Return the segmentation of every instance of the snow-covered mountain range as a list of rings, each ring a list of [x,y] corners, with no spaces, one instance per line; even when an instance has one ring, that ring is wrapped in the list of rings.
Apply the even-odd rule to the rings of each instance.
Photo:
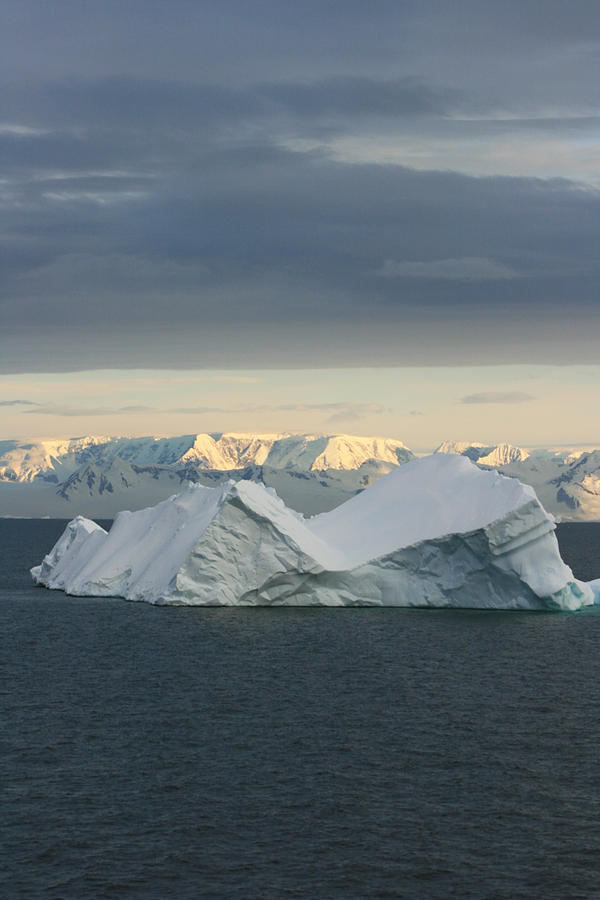
[[[481,465],[496,468],[516,462],[520,462],[528,458],[530,454],[527,450],[505,443],[494,445],[488,445],[478,442],[466,442],[445,441],[434,452],[462,455]]]
[[[397,466],[410,460],[415,456],[401,441],[385,438],[342,435],[213,433],[166,437],[153,436],[136,438],[97,435],[66,439],[25,442],[9,441],[0,442],[0,515],[71,516],[76,513],[99,517],[111,517],[122,508],[138,509],[168,497],[190,482],[214,486],[230,478],[259,481],[274,488],[289,505],[310,515],[333,508]]]
[[[135,437],[92,435],[75,438],[28,441],[0,441],[0,516],[49,516],[71,518],[77,514],[98,518],[111,518],[121,509],[137,509],[157,503],[193,482],[213,487],[231,479],[257,481],[274,488],[287,505],[309,516],[332,509],[415,455],[403,442],[388,438],[344,435],[211,433],[166,437],[157,436]],[[546,509],[566,520],[600,520],[600,449],[527,449],[504,443],[496,445],[474,442],[445,441],[435,451],[466,456],[483,468],[493,468],[533,486]]]

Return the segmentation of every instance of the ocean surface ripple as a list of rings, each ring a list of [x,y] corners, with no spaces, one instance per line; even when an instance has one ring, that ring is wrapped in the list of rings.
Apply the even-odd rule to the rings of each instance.
[[[29,585],[28,566],[37,563],[61,532],[64,522],[0,520],[0,610],[3,641],[0,718],[4,740],[0,777],[5,797],[0,858],[0,894],[20,898],[334,898],[338,897],[479,898],[597,898],[600,839],[599,610],[574,614],[380,609],[235,609],[164,608],[109,599],[76,599]],[[600,576],[600,525],[576,524],[558,530],[564,556],[583,580]]]

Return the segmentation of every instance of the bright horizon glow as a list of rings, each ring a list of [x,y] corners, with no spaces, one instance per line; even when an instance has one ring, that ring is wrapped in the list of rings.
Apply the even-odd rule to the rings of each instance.
[[[150,434],[171,435],[200,432],[307,432],[373,435],[397,438],[419,453],[432,449],[444,440],[475,440],[493,444],[504,441],[523,446],[600,446],[600,432],[593,414],[600,384],[600,366],[505,366],[336,369],[161,371],[146,369],[0,376],[0,438],[5,439],[58,438],[92,433],[139,436]]]

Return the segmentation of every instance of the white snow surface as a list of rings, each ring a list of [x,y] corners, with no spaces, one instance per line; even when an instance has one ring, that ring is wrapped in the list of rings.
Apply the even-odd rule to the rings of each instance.
[[[0,480],[30,482],[39,476],[65,468],[68,473],[73,469],[73,462],[65,467],[65,461],[77,459],[108,443],[112,439],[106,436],[90,435],[76,438],[37,440],[28,442],[6,441],[0,442]]]
[[[484,451],[489,452],[491,447],[481,442],[473,441],[460,441],[448,440],[443,442],[433,451],[436,453],[443,453],[461,455],[466,454],[464,452],[472,449],[478,451]]]
[[[498,445],[491,451],[487,454],[478,458],[479,464],[494,467],[500,467],[511,463],[524,461],[530,456],[529,452],[520,447],[516,447],[507,443],[503,443]]]
[[[492,471],[481,470],[465,457],[437,454],[408,462],[334,510],[309,519],[287,508],[274,491],[256,483],[229,481],[213,489],[194,484],[156,506],[136,512],[120,512],[108,533],[82,516],[72,520],[53,549],[31,573],[36,583],[80,596],[116,596],[149,602],[200,605],[361,605],[440,606],[573,610],[593,603],[598,591],[576,580],[559,555],[553,520],[542,508],[532,488]]]
[[[482,465],[495,468],[526,460],[530,455],[528,451],[522,448],[506,443],[495,445],[486,445],[480,442],[469,442],[445,441],[434,451],[438,453],[464,455]]]
[[[206,469],[230,471],[252,465],[268,465],[273,468],[293,468],[307,471],[340,470],[354,470],[371,461],[386,462],[397,466],[414,456],[402,441],[390,438],[357,436],[343,434],[231,433],[203,433],[170,437],[150,436],[137,438],[133,437],[94,435],[56,440],[39,440],[28,442],[0,441],[0,481],[30,482],[51,475],[61,479],[68,476],[83,464],[109,465],[116,458],[142,466],[154,465],[169,466],[195,463]]]

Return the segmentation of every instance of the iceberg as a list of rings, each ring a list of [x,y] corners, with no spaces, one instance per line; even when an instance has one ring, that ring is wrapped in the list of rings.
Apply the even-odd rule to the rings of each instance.
[[[544,510],[531,487],[493,471],[480,469],[465,457],[438,453],[408,462],[332,511],[308,519],[287,507],[272,490],[259,483],[230,481],[213,488],[193,485],[151,508],[118,514],[109,532],[84,517],[74,518],[49,554],[31,572],[35,583],[77,596],[114,596],[157,604],[218,605],[291,605],[445,607],[543,610],[548,609],[576,610],[598,601],[598,583],[580,583],[560,557],[553,517]]]

